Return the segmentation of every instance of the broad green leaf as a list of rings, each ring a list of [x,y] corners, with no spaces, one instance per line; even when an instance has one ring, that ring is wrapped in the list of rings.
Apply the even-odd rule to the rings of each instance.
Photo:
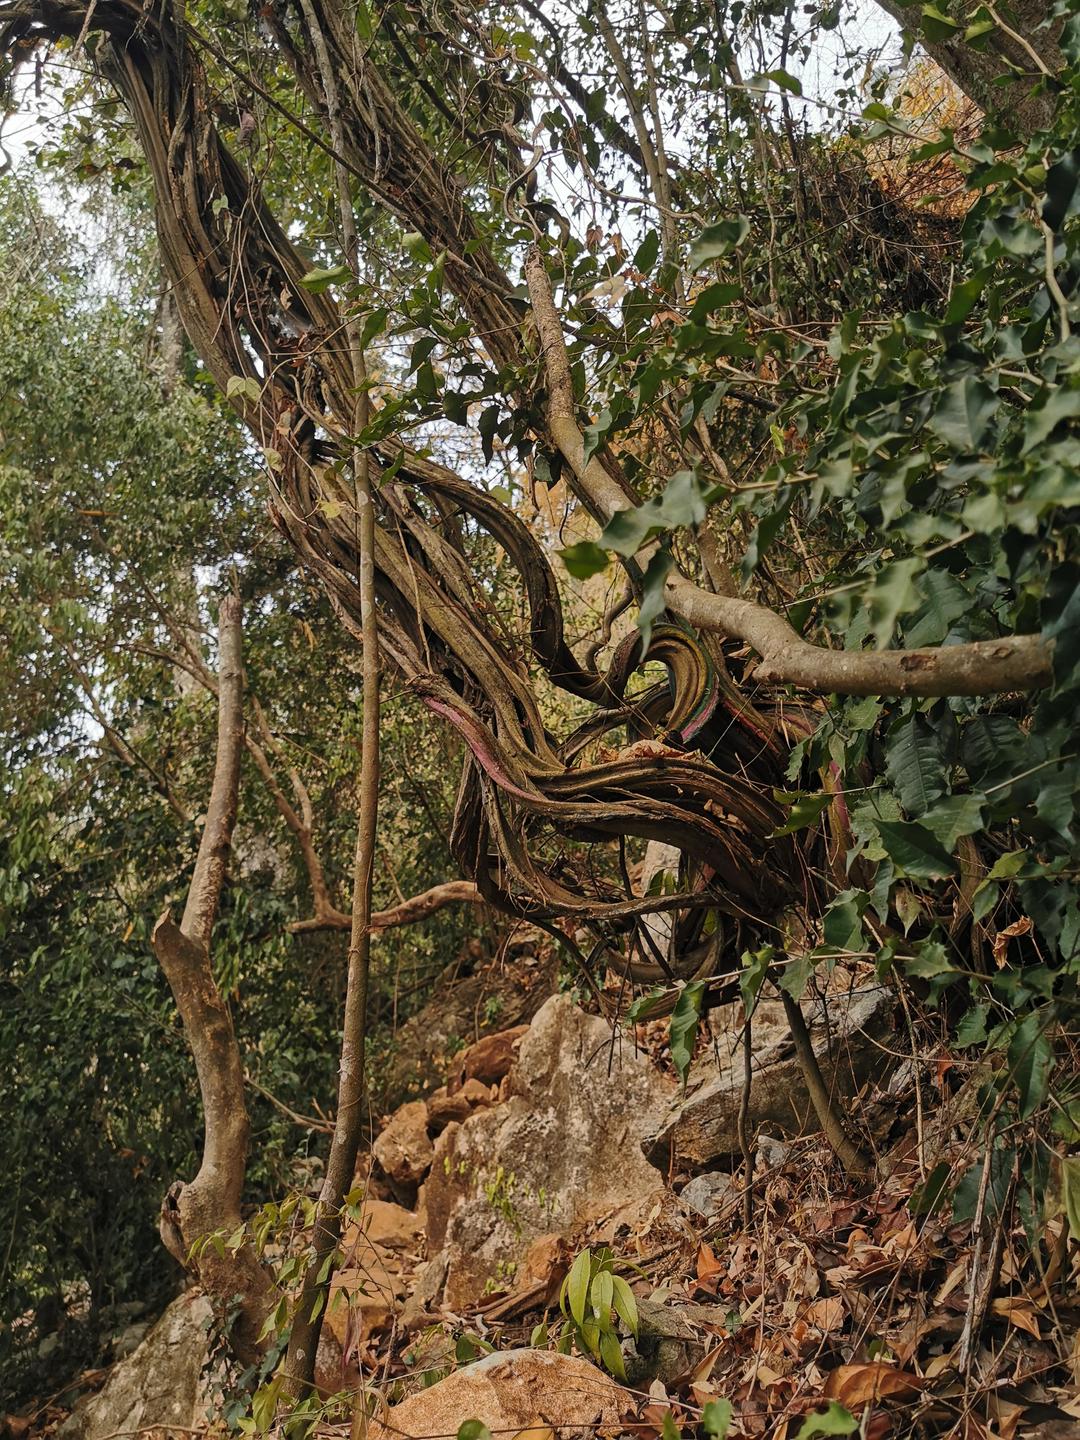
[[[639,506],[620,511],[609,521],[600,537],[600,543],[624,556],[633,556],[646,540],[656,533],[680,527],[701,524],[709,508],[705,489],[692,471],[680,471],[673,476],[662,494]]]
[[[610,1314],[613,1303],[613,1278],[611,1272],[607,1270],[601,1270],[593,1277],[590,1288],[590,1301],[595,1315],[602,1327],[610,1323]]]
[[[655,263],[659,253],[660,241],[658,233],[654,230],[650,230],[647,234],[635,253],[634,260],[635,268],[644,274],[648,274]]]
[[[775,956],[775,949],[771,946],[767,946],[755,952],[742,952],[739,979],[740,991],[745,1009],[748,1015],[752,1012],[760,989],[767,976],[769,967]]]
[[[1061,1160],[1061,1183],[1063,1203],[1072,1241],[1080,1241],[1080,1156],[1067,1156]]]
[[[299,279],[299,284],[309,292],[317,294],[326,291],[331,285],[352,279],[350,268],[347,264],[339,264],[333,267],[323,268],[314,268]]]
[[[638,627],[641,634],[642,652],[646,651],[650,643],[653,623],[666,610],[666,580],[674,562],[671,554],[666,549],[658,549],[650,561],[643,578],[642,589],[642,599],[638,613]]]
[[[953,383],[944,390],[936,410],[929,423],[932,430],[955,449],[963,453],[978,452],[988,445],[992,437],[993,419],[1000,403],[997,394],[982,380],[969,375]]]
[[[734,218],[722,220],[706,227],[690,247],[689,264],[696,268],[708,262],[728,255],[743,242],[749,233],[749,222],[743,215]]]
[[[638,1334],[639,1324],[638,1311],[635,1297],[627,1281],[621,1276],[612,1274],[612,1300],[616,1313],[636,1339]]]
[[[959,973],[956,966],[950,959],[944,947],[940,942],[932,941],[920,944],[916,955],[905,962],[907,974],[925,979],[935,979],[945,975]]]
[[[916,822],[878,820],[877,830],[886,851],[897,867],[910,877],[918,879],[937,879],[944,878],[956,872],[956,863],[933,833],[923,825]]]
[[[684,1088],[693,1054],[694,1044],[701,1016],[702,1004],[707,986],[706,981],[695,981],[687,984],[681,992],[670,1019],[670,1046],[672,1061]]]
[[[1049,1086],[1049,1075],[1054,1063],[1053,1051],[1046,1032],[1047,1018],[1043,1013],[1036,1011],[1025,1015],[1016,1029],[1010,1042],[1008,1055],[1011,1075],[1020,1097],[1020,1119],[1027,1119],[1039,1108],[1046,1098]]]
[[[571,1315],[580,1328],[584,1323],[591,1275],[591,1253],[587,1247],[576,1258],[568,1275],[566,1285],[567,1297]]]
[[[478,1420],[473,1419],[464,1421],[457,1430],[457,1440],[492,1440],[492,1436],[488,1427]]]
[[[952,39],[962,27],[960,23],[947,14],[937,4],[925,4],[922,10],[922,29],[928,40],[932,42]]]
[[[607,552],[593,541],[586,540],[557,551],[568,572],[576,579],[585,580],[607,568],[610,562],[610,558]]]
[[[601,1329],[599,1337],[599,1352],[601,1361],[608,1371],[619,1379],[625,1381],[626,1377],[624,1361],[618,1336],[612,1329]]]
[[[934,1214],[944,1204],[948,1182],[951,1174],[951,1167],[948,1162],[942,1161],[936,1164],[923,1183],[918,1186],[909,1199],[908,1208],[911,1214],[918,1216]]]
[[[925,567],[925,562],[920,556],[902,558],[884,566],[874,579],[868,598],[868,607],[871,626],[877,649],[887,648],[890,643],[899,617],[917,608],[920,601],[919,591],[915,583],[917,577]]]
[[[922,816],[945,791],[947,784],[944,758],[938,736],[924,715],[914,714],[890,729],[886,751],[886,769],[904,809],[909,815]]]
[[[774,831],[769,838],[775,838],[791,834],[817,822],[834,798],[829,792],[812,795],[800,795],[791,805],[788,819],[785,824]],[[777,793],[777,799],[782,797]]]

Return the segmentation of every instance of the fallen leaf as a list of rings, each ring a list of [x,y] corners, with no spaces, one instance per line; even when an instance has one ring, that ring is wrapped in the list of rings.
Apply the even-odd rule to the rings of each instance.
[[[857,1411],[873,1400],[902,1395],[910,1396],[924,1388],[925,1381],[912,1373],[879,1361],[870,1363],[841,1365],[831,1372],[827,1378],[824,1393],[827,1398],[835,1399],[849,1409]]]
[[[803,1314],[807,1323],[826,1334],[842,1328],[846,1318],[846,1309],[840,1296],[830,1296],[818,1300],[811,1304]]]
[[[517,1432],[512,1440],[556,1440],[555,1433],[552,1428],[541,1421],[537,1421],[532,1425]]]
[[[1037,1313],[1026,1297],[1014,1296],[1006,1296],[994,1300],[991,1306],[993,1313],[1005,1319],[1011,1324],[1031,1335],[1036,1339],[1041,1339]]]

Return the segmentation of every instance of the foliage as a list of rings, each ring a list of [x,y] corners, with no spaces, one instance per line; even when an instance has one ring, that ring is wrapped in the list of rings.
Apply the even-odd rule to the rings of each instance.
[[[563,1283],[560,1293],[560,1308],[568,1323],[557,1344],[557,1350],[569,1354],[572,1343],[617,1377],[625,1380],[625,1368],[619,1340],[619,1324],[636,1339],[638,1331],[638,1314],[636,1300],[626,1280],[615,1272],[615,1261],[610,1251],[602,1249],[594,1253],[587,1248],[578,1254]],[[539,1343],[547,1335],[534,1334],[533,1343]]]

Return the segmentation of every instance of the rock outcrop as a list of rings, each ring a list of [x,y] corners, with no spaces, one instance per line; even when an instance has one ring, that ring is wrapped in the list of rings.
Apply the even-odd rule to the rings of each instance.
[[[738,1114],[743,1085],[739,1007],[724,1007],[711,1017],[715,1052],[692,1062],[685,1095],[677,1097],[645,1147],[653,1163],[665,1168],[674,1160],[692,1168],[739,1156]],[[865,986],[852,991],[807,999],[803,1007],[826,1082],[838,1098],[852,1097],[869,1079],[884,1079],[893,1061],[880,1044],[890,1030],[894,1008],[893,994],[883,986]],[[752,1077],[749,1118],[750,1141],[760,1127],[792,1135],[819,1129],[780,1000],[761,999],[754,1015]]]
[[[620,1418],[632,1403],[632,1397],[598,1368],[579,1358],[541,1350],[521,1349],[490,1354],[376,1416],[368,1428],[368,1440],[427,1440],[431,1437],[454,1438],[463,1422],[477,1419],[496,1436],[511,1436],[524,1429],[551,1427],[562,1440],[592,1440],[603,1433],[620,1434]]]
[[[62,1427],[63,1440],[99,1440],[118,1435],[135,1435],[151,1429],[190,1431],[205,1425],[207,1396],[201,1375],[208,1348],[208,1334],[212,1313],[210,1302],[199,1292],[191,1289],[174,1300],[132,1353],[115,1365],[102,1390],[75,1408]]]
[[[569,1236],[589,1222],[656,1196],[664,1182],[642,1155],[642,1138],[655,1130],[675,1088],[604,1019],[586,1014],[563,995],[548,999],[521,1040],[519,1054],[504,1083],[507,1099],[495,1108],[479,1111],[461,1124],[449,1124],[438,1139],[431,1171],[420,1196],[431,1263],[445,1263],[444,1305],[453,1311],[468,1306],[492,1288],[508,1289],[533,1240],[556,1233]]]

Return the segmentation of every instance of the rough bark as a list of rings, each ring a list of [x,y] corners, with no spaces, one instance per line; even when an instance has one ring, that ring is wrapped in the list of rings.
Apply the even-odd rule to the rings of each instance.
[[[963,40],[965,8],[952,6],[961,25],[954,39],[930,40],[919,26],[922,8],[894,0],[876,0],[911,39],[919,44],[968,97],[989,115],[997,116],[1024,138],[1047,125],[1054,111],[1054,78],[1066,64],[1060,46],[1060,21],[1049,24],[1047,0],[1014,0],[989,9],[999,22],[996,29],[986,34],[978,49]]]
[[[260,1332],[274,1292],[271,1281],[249,1244],[221,1252],[204,1238],[218,1232],[233,1233],[241,1223],[241,1199],[250,1129],[244,1093],[244,1072],[231,1015],[215,981],[210,958],[210,938],[229,859],[236,816],[244,728],[241,611],[239,599],[229,596],[222,601],[219,621],[218,734],[213,778],[201,841],[181,922],[177,926],[168,910],[157,920],[152,939],[154,952],[169,983],[196,1066],[204,1115],[204,1145],[199,1171],[191,1182],[174,1184],[162,1205],[162,1239],[176,1258],[193,1269],[223,1320],[238,1306],[229,1334],[236,1353],[248,1362],[260,1354]]]

